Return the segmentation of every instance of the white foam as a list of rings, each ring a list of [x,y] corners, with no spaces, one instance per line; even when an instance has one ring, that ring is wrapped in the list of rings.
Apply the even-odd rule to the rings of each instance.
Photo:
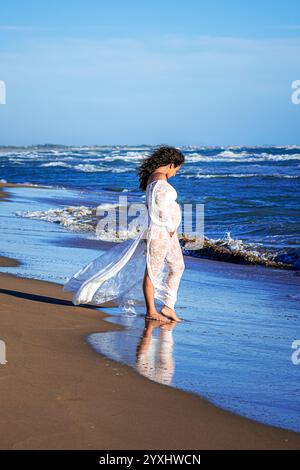
[[[62,161],[53,161],[51,162],[46,163],[39,165],[42,167],[61,167],[72,168],[72,165],[69,164]]]
[[[193,178],[201,179],[220,178],[248,178],[256,177],[260,178],[264,177],[269,178],[283,178],[283,179],[287,178],[296,179],[300,178],[300,175],[291,175],[273,174],[269,174],[251,173],[247,174],[239,173],[233,174],[235,173],[229,174],[200,174],[198,173],[194,175],[190,174],[182,174],[178,176],[188,179]]]
[[[87,216],[93,216],[93,209],[85,206],[72,206],[61,209],[50,209],[46,211],[34,211],[16,212],[17,216],[29,218],[42,220],[54,223],[58,223],[72,230],[77,231],[88,231],[94,228],[88,224]]]
[[[58,208],[50,209],[46,211],[20,211],[16,212],[16,216],[22,217],[36,219],[54,223],[58,223],[68,229],[74,231],[94,231],[97,223],[99,220],[99,215],[103,212],[119,206],[118,204],[104,203],[95,208],[84,206],[70,206],[59,209]]]
[[[109,171],[104,167],[103,167],[91,164],[78,164],[74,166],[74,168],[75,170],[83,172],[98,172]]]
[[[186,156],[184,160],[188,163],[207,162],[241,162],[245,163],[250,162],[278,161],[296,160],[300,160],[300,154],[292,154],[294,155],[286,154],[269,154],[264,152],[262,153],[255,153],[251,154],[246,152],[235,153],[230,151],[221,152],[214,156],[208,156],[198,153],[194,153]]]

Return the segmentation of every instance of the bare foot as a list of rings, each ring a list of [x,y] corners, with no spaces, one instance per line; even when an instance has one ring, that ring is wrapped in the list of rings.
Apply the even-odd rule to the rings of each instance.
[[[171,318],[171,320],[178,322],[179,322],[183,321],[176,315],[175,311],[170,308],[171,307],[164,306],[160,311],[161,313],[167,317]]]
[[[163,323],[169,323],[172,321],[165,317],[161,314],[156,311],[151,312],[147,313],[147,315],[145,317],[146,319],[159,321]]]

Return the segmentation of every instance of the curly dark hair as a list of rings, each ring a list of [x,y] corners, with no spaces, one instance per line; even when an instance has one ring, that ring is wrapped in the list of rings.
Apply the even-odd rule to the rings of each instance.
[[[165,145],[162,145],[157,148],[148,156],[144,159],[140,165],[137,170],[138,176],[140,183],[140,189],[146,190],[147,184],[149,177],[157,168],[173,163],[175,167],[176,167],[184,163],[185,156],[178,150],[174,147],[169,146]]]

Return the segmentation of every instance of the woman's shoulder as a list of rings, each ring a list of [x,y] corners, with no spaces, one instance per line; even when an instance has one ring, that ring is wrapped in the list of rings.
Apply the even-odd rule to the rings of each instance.
[[[158,179],[151,181],[147,186],[147,190],[149,191],[153,194],[164,194],[172,193],[174,189],[172,185],[169,184],[167,180],[163,179]]]
[[[155,183],[167,183],[167,181],[163,179],[156,179],[151,181],[146,185],[149,186]]]
[[[154,188],[159,186],[160,185],[165,181],[163,178],[155,178],[157,179],[153,179],[149,181],[148,181],[147,185],[147,189],[154,189]]]
[[[162,173],[157,173],[154,175],[152,174],[149,176],[147,185],[148,185],[157,181],[166,181],[165,175]]]

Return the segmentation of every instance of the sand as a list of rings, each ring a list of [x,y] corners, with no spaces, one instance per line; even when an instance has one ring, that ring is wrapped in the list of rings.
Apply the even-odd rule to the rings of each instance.
[[[199,449],[300,449],[300,434],[263,425],[238,416],[218,408],[196,395],[148,380],[129,367],[110,360],[94,352],[85,341],[86,335],[95,332],[119,330],[123,327],[105,322],[106,313],[89,306],[74,306],[71,302],[71,294],[62,292],[62,286],[53,283],[15,277],[7,274],[0,274],[0,339],[6,342],[8,363],[0,366],[0,400],[0,449],[140,449],[144,450]],[[13,266],[18,261],[0,257],[0,264]]]

